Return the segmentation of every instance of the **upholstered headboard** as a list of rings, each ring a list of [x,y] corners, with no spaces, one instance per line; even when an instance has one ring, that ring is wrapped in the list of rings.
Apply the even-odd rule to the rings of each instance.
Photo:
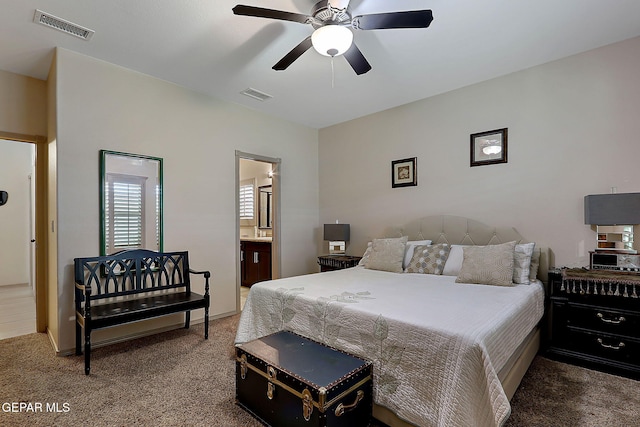
[[[464,245],[484,245],[499,244],[514,241],[518,243],[526,243],[531,242],[518,233],[514,227],[498,227],[490,226],[468,218],[448,215],[441,215],[421,218],[400,227],[391,227],[385,231],[385,237],[393,237],[408,236],[409,241],[430,239],[434,244],[441,243]],[[540,264],[537,277],[546,284],[549,265],[549,249],[540,247]]]

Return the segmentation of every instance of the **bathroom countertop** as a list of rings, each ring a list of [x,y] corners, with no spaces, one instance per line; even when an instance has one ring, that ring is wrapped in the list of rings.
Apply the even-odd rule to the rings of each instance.
[[[266,242],[271,243],[272,241],[272,237],[241,237],[240,239],[241,241],[260,242]]]

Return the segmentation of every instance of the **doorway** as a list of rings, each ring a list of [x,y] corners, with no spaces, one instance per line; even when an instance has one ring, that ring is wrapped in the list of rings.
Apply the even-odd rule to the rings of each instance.
[[[2,239],[0,239],[2,258],[12,268],[5,268],[0,276],[0,339],[36,332],[45,332],[47,324],[46,297],[47,247],[47,221],[46,206],[48,154],[47,140],[44,136],[16,134],[0,131],[0,157],[6,159],[0,182],[1,186],[0,191],[6,191],[8,196],[4,205],[0,207],[0,219]]]
[[[237,261],[236,265],[237,299],[237,312],[241,311],[251,286],[257,282],[274,279],[280,277],[280,178],[281,160],[237,151],[236,158],[236,245]]]

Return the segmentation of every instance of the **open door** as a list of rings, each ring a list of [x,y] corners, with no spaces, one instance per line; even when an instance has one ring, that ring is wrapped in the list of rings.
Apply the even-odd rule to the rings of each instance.
[[[47,185],[48,155],[47,138],[43,136],[18,134],[0,131],[0,139],[7,141],[19,143],[30,143],[35,145],[35,161],[27,183],[25,185],[25,190],[28,194],[27,210],[29,218],[29,229],[24,238],[23,246],[28,259],[29,278],[35,297],[35,304],[36,332],[45,332],[47,327],[46,285],[47,281],[47,247],[48,243],[47,224]]]
[[[236,225],[236,242],[237,266],[236,270],[237,284],[237,311],[241,310],[250,286],[255,283],[280,277],[280,159],[245,153],[236,151]]]

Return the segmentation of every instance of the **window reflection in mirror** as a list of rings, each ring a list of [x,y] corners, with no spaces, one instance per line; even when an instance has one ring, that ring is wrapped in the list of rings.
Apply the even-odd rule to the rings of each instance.
[[[258,200],[259,221],[258,227],[262,229],[272,229],[272,186],[261,186],[258,190],[259,197]]]
[[[101,255],[108,255],[122,250],[143,248],[162,252],[162,159],[148,156],[101,150],[100,155],[100,229]]]

